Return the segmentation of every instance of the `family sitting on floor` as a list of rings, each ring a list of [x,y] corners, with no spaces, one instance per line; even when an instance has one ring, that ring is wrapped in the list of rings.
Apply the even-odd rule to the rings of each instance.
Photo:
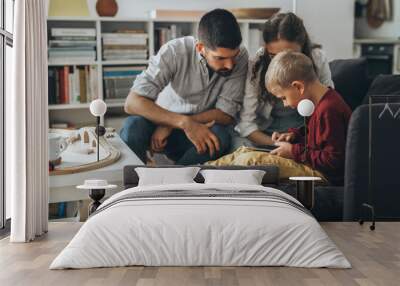
[[[155,56],[151,58],[147,70],[137,77],[125,104],[125,111],[132,116],[127,118],[121,131],[121,137],[142,161],[146,162],[146,151],[162,152],[179,165],[207,164],[218,165],[260,165],[273,164],[279,166],[281,178],[300,175],[311,175],[318,176],[333,184],[343,183],[346,134],[351,111],[340,95],[334,89],[327,58],[319,46],[312,44],[301,19],[292,13],[278,13],[266,22],[263,31],[264,46],[258,50],[254,59],[249,59],[246,49],[241,46],[242,39],[240,28],[234,16],[226,10],[216,9],[206,14],[201,18],[198,29],[198,38],[190,37],[179,38],[166,43]],[[316,108],[307,121],[307,148],[305,145],[303,119],[295,109],[302,99],[310,99]],[[251,147],[273,145],[279,146],[269,153],[255,150]]]

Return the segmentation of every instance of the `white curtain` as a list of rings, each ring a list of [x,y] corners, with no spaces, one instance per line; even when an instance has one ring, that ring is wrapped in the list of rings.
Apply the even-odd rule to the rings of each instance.
[[[47,45],[46,0],[17,0],[15,4],[14,33],[14,45],[13,95],[6,99],[6,148],[7,152],[6,157],[7,171],[6,175],[7,187],[11,188],[11,233],[10,242],[26,242],[30,241],[46,232],[48,228],[48,142],[47,135],[48,131],[47,90]]]

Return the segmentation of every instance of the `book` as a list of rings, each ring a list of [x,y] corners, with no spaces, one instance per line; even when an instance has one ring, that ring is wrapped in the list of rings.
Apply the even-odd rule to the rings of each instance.
[[[56,57],[67,58],[71,56],[72,57],[84,58],[85,57],[95,58],[96,54],[96,52],[94,51],[80,50],[76,51],[72,50],[49,50],[49,54],[48,52],[50,58]]]
[[[104,39],[103,37],[103,45],[147,45],[147,39],[143,38],[116,38]]]
[[[78,69],[79,77],[79,89],[80,97],[79,99],[80,103],[85,103],[87,102],[86,89],[86,84],[85,68],[80,68]]]
[[[146,33],[102,33],[103,40],[104,39],[146,39],[148,38],[148,34]]]
[[[146,69],[148,67],[146,66],[118,66],[116,67],[113,66],[109,67],[105,67],[104,66],[103,71],[123,71],[138,70],[142,71]]]
[[[97,44],[95,40],[49,40],[49,47],[92,47],[92,48],[96,47]]]
[[[89,67],[89,76],[90,94],[90,101],[92,101],[98,98],[99,93],[98,86],[98,77],[97,66],[93,65]]]
[[[72,98],[71,100],[73,104],[79,104],[80,102],[80,84],[79,71],[77,67],[75,65],[73,68],[72,78],[73,84],[72,90],[73,90],[72,94]]]
[[[51,36],[52,40],[63,41],[95,41],[96,39],[96,37],[94,36]]]
[[[65,129],[69,127],[68,123],[51,123],[51,128],[56,129]]]
[[[76,36],[91,37],[95,37],[96,35],[96,29],[94,28],[51,28],[51,36],[55,36],[53,37],[60,36]]]
[[[90,70],[89,66],[85,66],[84,68],[86,81],[86,102],[89,102],[91,97],[90,92],[90,74],[89,70]]]
[[[145,45],[125,45],[121,44],[119,45],[103,45],[103,49],[106,50],[146,50],[147,52],[147,46]]]
[[[123,77],[130,76],[128,77],[136,76],[142,73],[142,71],[135,71],[131,70],[133,71],[112,71],[104,72],[103,75],[104,78],[108,78],[113,77],[111,78],[119,77]]]
[[[49,67],[49,87],[48,100],[49,104],[76,104],[85,103],[92,100],[91,91],[93,91],[93,98],[98,98],[98,81],[97,66],[93,66],[92,72],[90,66],[63,66],[61,67]]]
[[[73,77],[73,73],[69,71],[68,78],[68,88],[69,86],[68,93],[68,101],[65,103],[69,104],[73,103],[73,94],[74,86]]]
[[[60,102],[60,85],[59,87],[60,80],[59,73],[57,69],[56,68],[56,73],[55,71],[56,77],[56,104],[59,104]]]
[[[74,64],[81,65],[85,63],[90,63],[95,61],[95,58],[77,57],[68,57],[66,58],[60,57],[56,58],[53,58],[49,59],[49,64],[56,65]]]
[[[56,76],[57,70],[53,68],[50,68],[48,71],[48,104],[55,104],[57,103],[56,92],[57,85],[56,82]]]

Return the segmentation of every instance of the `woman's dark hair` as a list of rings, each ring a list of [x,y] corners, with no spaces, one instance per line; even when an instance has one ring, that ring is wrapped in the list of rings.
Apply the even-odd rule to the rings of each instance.
[[[278,13],[265,22],[263,30],[263,39],[266,44],[282,39],[291,42],[295,42],[301,46],[301,52],[307,56],[312,60],[315,70],[315,64],[312,58],[312,49],[320,46],[312,44],[309,37],[302,20],[293,13],[289,12],[290,13]],[[272,102],[273,98],[267,91],[265,87],[265,76],[271,59],[269,55],[265,52],[256,62],[253,68],[251,80],[255,81],[259,72],[260,74],[260,79],[259,83],[262,93],[261,95],[264,100]]]

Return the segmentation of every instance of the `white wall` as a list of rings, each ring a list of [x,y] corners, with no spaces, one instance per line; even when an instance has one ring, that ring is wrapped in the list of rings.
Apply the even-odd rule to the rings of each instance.
[[[355,38],[381,38],[383,37],[396,38],[400,37],[400,1],[396,0],[391,3],[393,3],[393,20],[389,22],[384,22],[378,29],[370,28],[367,23],[366,18],[367,17],[357,18],[355,22]]]
[[[354,13],[354,2],[350,0],[297,0],[296,10],[296,14],[302,18],[313,42],[321,44],[329,59],[343,59],[353,57]]]
[[[143,1],[133,0],[117,0],[119,8],[116,17],[147,17],[149,11],[156,9],[169,9],[192,10],[210,10],[216,8],[227,8],[272,7],[279,7],[284,11],[292,11],[292,0],[253,0],[249,1],[243,0],[147,0]],[[95,9],[96,0],[88,0],[90,12],[92,16],[97,16]]]

